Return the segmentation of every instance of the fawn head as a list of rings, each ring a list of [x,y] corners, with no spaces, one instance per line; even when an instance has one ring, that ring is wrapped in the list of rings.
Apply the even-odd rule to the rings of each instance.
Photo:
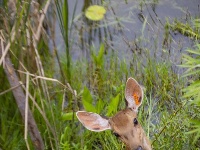
[[[143,98],[143,91],[141,87],[135,79],[131,78],[129,78],[126,83],[125,96],[127,104],[127,105],[126,109],[120,111],[115,115],[111,118],[107,119],[95,113],[82,111],[79,111],[76,113],[77,117],[82,124],[89,130],[93,131],[98,132],[110,129],[113,130],[113,134],[117,137],[121,139],[126,145],[127,150],[151,150],[151,146],[149,141],[146,136],[140,124],[137,119],[137,111],[142,102]]]

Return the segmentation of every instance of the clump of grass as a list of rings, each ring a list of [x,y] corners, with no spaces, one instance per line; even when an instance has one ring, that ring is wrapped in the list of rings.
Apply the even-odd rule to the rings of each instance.
[[[200,128],[199,117],[200,95],[200,78],[199,80],[200,72],[200,46],[197,40],[197,42],[193,48],[188,48],[186,52],[187,53],[183,55],[183,64],[180,66],[186,68],[186,70],[183,76],[184,79],[185,77],[187,81],[186,84],[187,85],[183,90],[183,97],[185,101],[183,102],[188,103],[188,109],[189,107],[188,116],[189,122],[191,127],[187,134],[190,134],[190,136],[193,136],[193,140],[192,144],[196,144],[199,147]],[[200,34],[200,24],[199,19],[195,19],[193,21],[192,30],[191,32],[196,34],[192,34],[195,39],[199,39],[198,38]]]
[[[199,115],[200,97],[200,78],[199,80],[200,72],[200,45],[198,44],[197,43],[194,49],[189,49],[187,50],[188,54],[185,54],[183,57],[184,62],[181,66],[187,69],[184,75],[184,77],[185,77],[189,78],[188,82],[189,86],[185,87],[183,90],[184,93],[183,98],[185,98],[187,102],[191,103],[187,106],[193,108],[189,113],[190,113],[189,117],[192,129],[187,133],[194,134],[195,134],[194,138],[193,143],[197,143],[199,146],[198,138],[199,140],[200,134],[200,122],[198,121],[200,117]]]
[[[197,28],[197,26],[199,23],[199,19],[194,19],[192,21],[194,22],[190,23],[183,23],[177,20],[175,20],[173,24],[169,25],[171,24],[168,24],[171,28],[173,31],[176,31],[188,37],[195,38],[193,39],[198,40],[200,39],[199,32],[199,28]]]
[[[13,100],[14,99],[11,93],[6,93],[8,94],[1,95],[0,98],[0,103],[1,107],[0,112],[0,129],[1,127],[0,134],[0,148],[3,149],[26,149],[25,142],[23,139],[23,134],[20,133],[22,133],[24,128],[23,127],[21,120],[21,118],[19,114],[19,110],[15,108],[17,108],[17,106]],[[7,79],[6,79],[4,74],[3,73],[3,69],[4,68],[0,67],[0,81],[2,84],[1,92],[7,89],[8,85]]]

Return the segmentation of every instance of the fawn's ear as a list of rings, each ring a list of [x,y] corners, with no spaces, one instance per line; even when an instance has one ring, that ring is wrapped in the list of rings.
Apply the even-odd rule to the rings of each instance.
[[[128,104],[127,108],[128,107],[131,108],[136,111],[137,111],[138,107],[141,105],[143,98],[143,91],[141,87],[136,80],[132,78],[128,78],[126,85],[125,93],[125,97]]]
[[[82,111],[78,111],[76,114],[76,115],[79,120],[83,125],[84,126],[89,130],[93,131],[98,132],[106,130],[111,129],[108,119],[106,119],[95,113]]]

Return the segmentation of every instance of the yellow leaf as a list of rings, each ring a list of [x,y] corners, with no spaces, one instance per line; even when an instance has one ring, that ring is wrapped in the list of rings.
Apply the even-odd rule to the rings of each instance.
[[[93,6],[89,6],[86,11],[85,14],[87,18],[94,21],[98,21],[103,19],[104,17],[104,15],[106,12],[105,8],[101,6],[95,5],[91,5]]]

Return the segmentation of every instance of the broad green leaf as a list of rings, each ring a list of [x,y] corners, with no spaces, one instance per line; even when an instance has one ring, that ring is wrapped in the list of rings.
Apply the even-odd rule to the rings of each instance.
[[[73,116],[73,112],[68,112],[70,113],[66,113],[62,114],[62,120],[66,121],[67,120],[72,120]],[[76,118],[75,116],[74,118]],[[74,115],[75,115],[75,114],[74,113]]]
[[[116,97],[112,98],[112,99],[109,105],[108,104],[108,109],[107,116],[109,116],[113,113],[116,113],[117,111],[118,106],[119,102],[120,95],[119,93]]]
[[[90,103],[85,100],[83,100],[83,105],[85,110],[89,112],[96,112],[96,108]]]
[[[90,92],[87,87],[85,87],[83,93],[83,95],[82,99],[83,105],[85,110],[91,112],[96,112],[96,110],[94,106],[92,104],[93,100]]]
[[[105,102],[103,100],[99,99],[96,106],[97,112],[97,113],[101,113],[104,108]]]
[[[93,6],[89,6],[86,11],[85,14],[86,17],[91,20],[96,21],[102,20],[104,17],[104,15],[106,12],[105,8],[101,6],[95,5],[91,5]]]
[[[104,44],[101,44],[97,55],[95,52],[97,51],[92,51],[92,58],[96,66],[100,68],[103,67],[104,63],[104,50],[105,52]]]
[[[99,52],[97,58],[97,64],[99,67],[103,67],[102,66],[104,62],[103,63],[104,59],[103,60],[104,53],[104,44],[101,44],[100,47]]]
[[[84,90],[82,96],[82,100],[86,101],[90,103],[94,102],[93,101],[91,94],[87,87],[84,87]]]

